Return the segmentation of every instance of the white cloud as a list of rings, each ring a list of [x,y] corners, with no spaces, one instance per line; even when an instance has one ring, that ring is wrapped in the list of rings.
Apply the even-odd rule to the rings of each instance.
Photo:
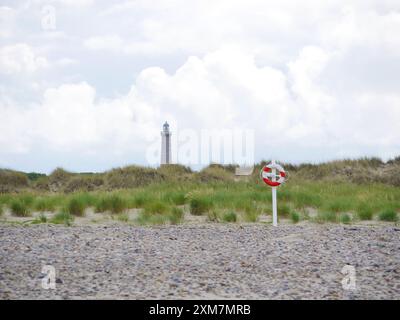
[[[0,36],[4,41],[0,48],[0,69],[1,85],[0,110],[3,121],[0,125],[0,154],[12,162],[14,154],[23,153],[33,156],[38,144],[55,155],[70,151],[70,159],[76,159],[74,151],[91,153],[99,156],[94,160],[106,158],[105,154],[119,154],[125,163],[140,161],[146,147],[146,139],[154,135],[159,137],[159,126],[166,118],[176,121],[181,128],[251,127],[255,129],[258,157],[269,157],[273,152],[286,160],[318,160],[340,156],[371,154],[386,156],[398,153],[400,136],[395,123],[400,123],[398,85],[400,42],[400,3],[393,0],[367,0],[303,1],[300,6],[289,0],[276,1],[256,0],[243,1],[235,0],[207,1],[168,0],[153,2],[145,0],[107,2],[103,1],[34,0],[17,7],[0,7]],[[44,31],[41,27],[41,5],[54,5],[57,17],[56,30]],[[48,160],[50,168],[59,164],[52,160]],[[21,163],[30,164],[27,156]],[[114,164],[114,157],[107,166]]]
[[[368,94],[353,96],[351,112],[342,101],[330,96],[317,84],[329,60],[329,54],[317,47],[305,47],[294,61],[288,63],[289,69],[287,74],[272,67],[258,67],[252,54],[230,47],[209,54],[201,58],[192,56],[172,75],[166,73],[163,69],[154,67],[145,69],[140,73],[130,91],[126,95],[105,100],[98,97],[94,88],[87,83],[67,84],[46,91],[40,104],[25,109],[15,106],[0,106],[0,113],[6,116],[0,125],[1,137],[9,137],[0,141],[1,153],[31,152],[37,143],[45,145],[51,150],[75,153],[92,153],[101,158],[109,154],[122,155],[132,152],[144,153],[151,138],[158,137],[161,123],[166,119],[178,124],[181,129],[249,128],[255,130],[258,154],[269,154],[274,149],[282,152],[300,147],[305,149],[321,146],[333,148],[336,155],[347,149],[351,150],[349,156],[364,148],[371,150],[378,147],[390,154],[400,137],[400,132],[396,129],[400,119],[398,107],[400,95],[388,97]],[[376,121],[377,114],[382,114],[381,121]],[[297,157],[308,157],[304,154]]]
[[[62,58],[60,59],[56,61],[55,60],[55,65],[62,67],[65,67],[73,65],[78,63],[78,61],[74,59],[68,58]]]
[[[5,6],[0,6],[0,38],[10,38],[12,34],[12,32],[15,22],[16,11],[12,8]]]
[[[38,4],[47,5],[51,4],[58,5],[58,4],[66,6],[77,7],[83,7],[92,6],[95,2],[95,0],[33,0],[34,3]]]
[[[115,51],[117,52],[122,50],[123,42],[122,38],[120,36],[116,35],[107,35],[105,36],[97,36],[89,38],[84,41],[84,45],[88,48],[94,50],[108,50]]]
[[[33,50],[30,46],[26,44],[22,43],[18,44],[0,47],[0,73],[8,74],[25,73],[31,73],[36,71],[41,68],[46,67],[48,64],[47,59],[44,57],[36,55]]]

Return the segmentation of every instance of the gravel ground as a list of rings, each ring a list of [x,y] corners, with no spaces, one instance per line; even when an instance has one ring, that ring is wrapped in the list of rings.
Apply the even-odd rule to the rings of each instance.
[[[178,299],[349,299],[400,299],[400,229],[392,225],[364,226],[321,225],[313,224],[285,225],[274,228],[268,225],[210,224],[152,227],[137,227],[126,225],[96,225],[68,227],[45,225],[22,226],[0,225],[0,299],[153,299],[157,298]],[[341,271],[345,265],[354,265],[356,273],[356,290],[344,290],[341,283],[344,276]],[[56,288],[45,290],[41,285],[43,276],[41,272],[44,265],[53,265],[56,270]]]

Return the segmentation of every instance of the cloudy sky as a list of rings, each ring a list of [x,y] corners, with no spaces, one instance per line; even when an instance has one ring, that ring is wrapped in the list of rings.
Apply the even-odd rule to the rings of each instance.
[[[133,163],[147,165],[146,148],[160,137],[161,124],[167,119],[181,129],[253,129],[255,136],[255,160],[274,157],[280,160],[296,162],[309,161],[315,162],[345,157],[378,156],[387,159],[400,154],[400,0],[334,0],[287,1],[245,0],[152,0],[115,1],[95,0],[0,0],[0,166],[19,170],[48,172],[58,166],[77,171],[96,171]]]

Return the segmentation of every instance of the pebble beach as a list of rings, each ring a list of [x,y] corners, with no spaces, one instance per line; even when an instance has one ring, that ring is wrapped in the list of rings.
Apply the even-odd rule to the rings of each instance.
[[[141,227],[121,224],[109,225],[86,225],[69,227],[43,224],[26,226],[0,225],[0,299],[400,299],[400,229],[393,224],[369,226],[365,225],[313,224],[283,225],[276,228],[263,224],[230,224],[204,223],[206,224],[151,227]],[[43,289],[42,284],[43,275],[42,268],[46,265],[52,265],[56,271],[56,289]],[[345,289],[342,283],[346,275],[341,272],[346,264],[355,268],[355,288]]]

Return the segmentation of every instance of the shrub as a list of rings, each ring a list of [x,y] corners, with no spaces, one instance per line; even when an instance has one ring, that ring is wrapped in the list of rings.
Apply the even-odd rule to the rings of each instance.
[[[365,204],[363,204],[359,206],[356,211],[357,213],[358,218],[361,220],[371,220],[373,217],[373,211],[372,207]]]
[[[298,213],[294,211],[292,212],[291,212],[290,216],[293,223],[298,223],[300,221],[300,217],[299,213]]]
[[[28,177],[23,173],[11,170],[1,169],[0,170],[0,193],[3,192],[12,192],[18,190],[18,189],[28,187],[29,183]]]
[[[391,209],[386,209],[379,213],[379,220],[384,221],[389,221],[396,222],[398,219],[397,213],[395,210]]]
[[[176,182],[189,181],[193,179],[193,177],[192,170],[188,167],[176,164],[164,164],[166,165],[161,165],[157,170],[158,173],[163,177],[164,181],[171,182]]]
[[[177,207],[173,207],[169,216],[169,220],[171,223],[172,224],[177,224],[183,221],[184,213],[182,209]]]
[[[228,222],[236,222],[237,220],[237,214],[235,212],[231,211],[226,213],[223,215],[223,221]]]
[[[73,176],[73,174],[61,168],[56,168],[48,177],[48,188],[52,191],[58,191],[64,187],[67,183],[69,179]]]
[[[58,224],[64,224],[68,226],[70,226],[72,223],[74,219],[72,215],[67,212],[63,210],[63,211],[58,212],[56,215],[54,215],[50,221],[51,223]]]
[[[0,203],[0,218],[4,213],[4,211],[3,204]]]
[[[41,177],[34,181],[33,187],[37,190],[44,191],[50,191],[49,180],[50,179],[46,176],[42,177]]]
[[[46,174],[33,172],[28,172],[30,173],[26,173],[27,176],[30,181],[35,181],[39,179],[40,178],[46,177]]]
[[[348,215],[350,214],[344,213],[342,214],[341,214],[340,218],[340,222],[344,224],[349,224],[351,221],[351,217]]]
[[[204,198],[197,197],[190,199],[190,213],[193,215],[201,215],[206,212],[210,209],[212,208],[212,201],[208,199]]]
[[[89,175],[82,175],[84,174],[76,176],[68,180],[64,189],[65,192],[86,191],[92,191],[97,189],[104,184],[103,178],[99,176],[95,175],[93,176]]]
[[[11,211],[13,215],[20,217],[25,217],[30,216],[30,213],[28,207],[24,202],[24,201],[17,199],[15,199],[11,202],[10,207]]]
[[[206,168],[197,173],[197,179],[202,182],[207,183],[212,182],[216,182],[221,181],[219,182],[231,181],[233,178],[233,174],[228,172],[224,169],[217,166],[210,166]]]
[[[123,168],[116,168],[111,170],[106,173],[106,178],[107,184],[110,189],[133,188],[148,185],[152,183],[161,182],[163,179],[163,177],[156,169],[137,166],[128,166]]]

